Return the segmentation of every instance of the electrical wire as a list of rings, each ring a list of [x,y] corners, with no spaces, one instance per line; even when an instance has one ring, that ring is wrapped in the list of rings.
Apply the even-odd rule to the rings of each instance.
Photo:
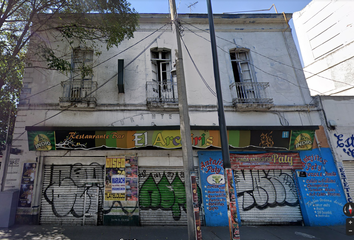
[[[132,63],[152,45],[167,29],[166,29],[163,31],[155,38],[134,58],[126,65],[124,67],[122,70],[129,66]],[[74,104],[69,106],[57,113],[37,123],[32,125],[33,126],[35,126],[44,122],[57,116],[66,111],[70,109],[72,107],[77,105]],[[86,96],[88,96],[92,94],[102,87],[110,81],[120,73],[121,72],[118,72],[111,77],[98,87],[94,90],[87,94]],[[23,132],[17,137],[11,142],[13,142],[17,141],[26,131],[26,130]],[[124,50],[125,51],[131,47],[128,48]],[[166,23],[163,27],[167,25]],[[123,52],[123,51],[119,53],[119,54]],[[157,32],[156,30],[154,33]],[[151,35],[152,34],[148,35],[151,36]]]
[[[200,72],[197,66],[196,65],[196,64],[191,55],[188,48],[187,47],[184,41],[182,36],[181,35],[181,39],[184,46],[187,52],[189,57],[193,64],[201,79],[209,91],[216,97],[217,95],[215,91],[209,86],[205,79]]]
[[[110,60],[114,58],[140,43],[160,30],[167,25],[171,24],[169,23],[167,23],[163,25],[163,26],[156,30],[151,33],[134,44],[125,49],[118,53],[97,64],[92,67],[92,69],[93,69]],[[26,100],[32,97],[42,93],[55,87],[60,85],[62,83],[57,83],[59,84],[54,85],[34,94],[31,95],[25,98],[19,100]],[[76,75],[72,77],[77,77],[81,74],[76,74],[78,75]],[[68,78],[64,81],[67,81],[71,79],[72,78]]]
[[[256,66],[253,63],[249,62],[248,62],[250,65],[262,72],[266,74],[277,78],[285,81],[297,87],[305,89],[310,89],[307,87],[302,87],[288,80],[277,75],[275,75],[271,73],[267,72]],[[210,42],[210,40],[196,33],[187,27],[184,27],[188,30],[191,31],[191,32],[199,37],[200,37],[209,42]],[[227,51],[218,46],[217,46],[220,50],[228,54],[230,53]],[[318,90],[311,89],[311,90],[316,92],[320,93],[322,92],[316,91]],[[234,44],[236,43],[231,42]]]
[[[250,51],[256,54],[268,59],[272,61],[297,70],[305,72],[313,75],[317,75],[319,77],[328,80],[339,83],[342,83],[350,86],[354,88],[354,85],[344,82],[329,78],[322,76],[316,74],[305,70],[300,68],[297,68],[293,66],[269,57],[258,52],[250,49]],[[183,22],[185,24],[189,25],[201,31],[209,33],[208,32],[210,31],[202,29],[190,23],[184,21],[180,21]],[[215,36],[218,38],[225,41],[233,44],[237,46],[235,47],[243,47],[236,44],[236,43],[222,37],[219,36]],[[187,26],[186,29],[187,29],[196,35],[204,39],[207,39],[197,34],[189,28]],[[311,90],[321,93],[321,92],[311,89]]]

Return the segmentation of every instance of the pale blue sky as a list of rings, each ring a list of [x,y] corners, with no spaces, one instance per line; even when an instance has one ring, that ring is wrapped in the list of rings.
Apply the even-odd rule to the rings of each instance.
[[[248,13],[275,13],[275,9],[270,7],[274,4],[279,14],[283,12],[288,13],[293,13],[302,10],[305,6],[311,2],[311,0],[211,0],[212,5],[213,13],[231,13],[235,12]],[[133,8],[139,13],[169,13],[169,0],[128,0]],[[177,13],[207,13],[207,0],[175,0],[177,8],[178,8]],[[292,20],[290,20],[290,25],[292,29],[293,36],[297,47],[299,52],[297,40]],[[256,10],[265,10],[268,9],[271,9],[267,11],[253,11]],[[194,4],[192,7],[188,8],[188,6]]]
[[[301,10],[312,0],[211,0],[214,13],[218,13],[233,12],[254,10],[269,9],[274,3],[279,13],[280,12],[291,13]],[[169,0],[128,0],[138,13],[169,13]],[[175,0],[176,4],[179,13],[207,13],[207,0]],[[199,2],[190,8],[187,7],[195,2]],[[273,7],[268,13],[275,13]]]

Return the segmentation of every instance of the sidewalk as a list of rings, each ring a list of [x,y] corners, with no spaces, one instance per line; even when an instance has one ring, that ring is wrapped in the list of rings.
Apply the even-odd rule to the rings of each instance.
[[[103,240],[169,240],[187,240],[187,228],[184,226],[160,226],[138,227],[98,226],[61,226],[39,225],[19,225],[8,228],[0,228],[0,240],[15,239],[37,240],[41,239],[62,240],[66,239],[81,240],[88,240],[92,239]],[[339,240],[354,239],[354,236],[347,236],[345,230],[345,226],[312,227],[292,226],[244,226],[240,228],[241,240],[304,240],[308,239]],[[230,240],[228,227],[202,227],[203,240]]]

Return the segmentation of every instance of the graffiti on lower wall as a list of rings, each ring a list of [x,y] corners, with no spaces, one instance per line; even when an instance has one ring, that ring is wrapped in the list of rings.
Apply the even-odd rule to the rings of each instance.
[[[128,216],[130,216],[134,213],[138,212],[138,205],[136,201],[132,206],[127,207],[124,201],[109,201],[108,204],[103,204],[104,194],[104,166],[97,163],[92,163],[89,165],[83,165],[79,163],[75,164],[67,165],[57,165],[47,166],[45,167],[50,168],[46,170],[44,185],[43,197],[48,205],[49,204],[53,215],[59,218],[67,217],[82,218],[85,213],[90,214],[97,214],[98,218],[98,224],[103,224],[103,215],[109,214],[115,211],[119,211]],[[86,192],[86,201],[85,208],[84,210],[85,194]]]
[[[148,173],[144,170],[139,173],[139,177],[144,179],[142,184],[140,184],[139,197],[139,205],[141,210],[147,210],[149,209],[156,210],[160,209],[164,211],[170,211],[172,216],[175,221],[179,221],[182,215],[182,211],[186,212],[186,197],[184,179],[184,172],[171,172],[173,171],[153,172]],[[198,194],[200,200],[200,189],[198,186]]]
[[[94,202],[93,200],[97,197],[97,191],[101,194],[103,194],[104,187],[103,180],[103,173],[104,165],[100,165],[96,163],[93,163],[89,166],[83,166],[82,164],[64,165],[52,165],[50,171],[50,176],[46,176],[47,180],[49,177],[49,183],[45,188],[43,195],[45,199],[51,206],[53,214],[57,217],[64,217],[70,215],[77,218],[81,218],[84,214],[89,212],[93,206]],[[83,209],[85,198],[85,191],[87,195],[85,209]]]
[[[243,170],[234,172],[235,179],[238,198],[242,198],[242,203],[241,207],[244,212],[254,208],[263,209],[270,207],[283,206],[298,206],[299,204],[297,196],[297,190],[292,176],[280,170]]]
[[[341,180],[342,180],[343,186],[344,191],[348,202],[353,202],[353,200],[350,194],[350,187],[348,181],[347,183],[347,178],[343,166],[340,166],[338,167]]]
[[[354,137],[353,133],[351,136],[346,137],[345,138],[343,134],[334,134],[335,138],[336,136],[336,140],[337,146],[335,147],[340,149],[349,156],[352,157],[354,157]]]

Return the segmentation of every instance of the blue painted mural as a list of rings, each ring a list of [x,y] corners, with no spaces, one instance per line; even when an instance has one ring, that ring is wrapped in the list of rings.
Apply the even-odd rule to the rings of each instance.
[[[321,150],[315,149],[308,151],[303,151],[299,153],[302,161],[303,166],[303,170],[297,170],[297,184],[300,194],[300,204],[305,224],[311,226],[320,226],[345,224],[345,220],[346,218],[342,210],[346,200],[339,175],[332,156],[331,150],[328,148],[321,148]]]
[[[206,226],[228,226],[227,207],[226,197],[225,192],[225,183],[222,156],[221,152],[198,152],[199,160],[199,165],[200,179],[202,187],[203,204],[204,206]]]

